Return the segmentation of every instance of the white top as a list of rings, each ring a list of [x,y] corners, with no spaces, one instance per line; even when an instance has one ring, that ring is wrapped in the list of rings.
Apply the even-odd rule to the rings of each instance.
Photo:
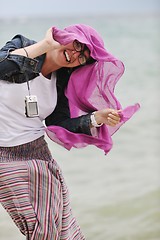
[[[50,115],[55,108],[57,102],[56,75],[52,74],[51,80],[47,79],[42,74],[33,80],[29,81],[31,95],[37,95],[38,105],[39,117],[29,118],[25,116],[25,102],[24,100],[26,95],[30,95],[28,93],[27,83],[18,84],[5,82],[7,81],[0,80],[0,146],[5,147],[15,146],[23,144],[34,140],[44,135],[45,131],[45,127],[42,121],[49,115]]]

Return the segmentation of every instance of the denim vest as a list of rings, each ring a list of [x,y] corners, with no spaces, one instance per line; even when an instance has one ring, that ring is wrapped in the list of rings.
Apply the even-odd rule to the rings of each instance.
[[[0,79],[14,83],[21,83],[26,82],[26,79],[31,80],[39,75],[45,59],[45,54],[42,55],[33,59],[28,58],[24,56],[18,55],[10,54],[10,52],[16,49],[26,47],[35,43],[37,43],[33,40],[31,40],[21,35],[17,35],[11,39],[13,40],[8,41],[5,45],[0,51]],[[68,101],[64,93],[64,90],[67,85],[70,76],[66,68],[62,68],[56,72],[57,78],[57,92],[58,94],[57,105],[53,113],[46,118],[45,121],[46,126],[54,125],[63,127],[72,132],[77,133],[83,133],[91,136],[90,127],[90,114],[85,115],[75,118],[70,118],[70,112],[69,108]]]

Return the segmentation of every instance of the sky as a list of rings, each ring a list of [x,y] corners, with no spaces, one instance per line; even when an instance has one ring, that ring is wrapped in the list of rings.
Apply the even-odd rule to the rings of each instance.
[[[74,0],[28,0],[25,1],[21,0],[11,0],[9,1],[5,0],[1,0],[0,3],[1,14],[0,17],[10,18],[14,17],[45,16],[64,16],[87,15],[93,15],[106,13],[110,14],[115,13],[113,14],[134,13],[144,13],[155,12],[160,11],[160,0],[78,0],[80,1]]]

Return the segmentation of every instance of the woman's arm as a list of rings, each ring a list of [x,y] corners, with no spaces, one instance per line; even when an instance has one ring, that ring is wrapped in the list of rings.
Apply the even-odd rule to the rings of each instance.
[[[21,35],[16,35],[12,40],[8,41],[5,45],[0,51],[0,79],[3,80],[20,83],[25,81],[25,74],[23,73],[29,73],[29,79],[31,79],[37,75],[41,70],[42,65],[45,58],[45,55],[41,55],[41,56],[34,59],[28,58],[24,56],[21,55],[11,54],[11,52],[15,51],[20,48],[35,44],[35,41],[29,39]]]
[[[92,126],[91,117],[91,113],[75,118],[70,118],[70,113],[68,101],[64,93],[64,90],[67,85],[69,78],[68,70],[64,68],[57,71],[57,90],[58,94],[57,105],[54,111],[45,120],[46,127],[47,126],[54,125],[63,127],[72,132],[79,133],[84,133],[88,135],[92,135],[92,130],[94,126]],[[99,124],[106,124],[110,126],[114,126],[119,123],[120,119],[120,117],[118,113],[119,111],[112,109],[103,109],[105,110],[100,110],[95,112],[95,119],[98,125]]]
[[[30,79],[32,79],[38,75],[41,71],[45,58],[45,53],[50,50],[59,46],[59,43],[53,40],[52,33],[51,29],[49,29],[46,34],[45,38],[37,43],[36,42],[25,37],[21,35],[16,35],[12,40],[7,42],[5,46],[0,50],[0,79],[12,82],[20,83],[25,81],[25,75],[27,72],[29,80]]]
[[[63,95],[61,95],[58,99],[58,100],[56,108],[52,113],[52,114],[48,116],[45,120],[46,127],[47,126],[54,125],[63,127],[68,130],[75,133],[84,133],[91,136],[90,127],[91,124],[90,117],[91,114],[84,115],[76,118],[70,118],[70,113],[69,109],[68,102],[67,98]]]
[[[70,118],[70,113],[68,101],[64,93],[66,86],[67,86],[70,75],[67,68],[62,68],[64,69],[59,69],[56,74],[57,74],[57,95],[58,93],[57,104],[55,110],[53,111],[51,115],[48,116],[45,120],[46,127],[47,126],[54,125],[63,127],[72,132],[79,133],[84,133],[90,135],[91,135],[90,128],[90,114],[85,115],[77,118]]]
[[[46,118],[45,122],[47,126],[54,125],[63,127],[72,132],[77,133],[84,133],[88,135],[92,135],[95,134],[97,128],[94,128],[94,131],[92,131],[92,128],[95,127],[92,123],[91,118],[92,113],[87,114],[76,118],[70,118],[70,113],[67,99],[63,94],[58,100],[58,102],[56,108],[51,115]],[[120,121],[120,118],[119,111],[112,109],[110,109],[106,108],[108,109],[99,110],[94,112],[94,115],[96,123],[100,125],[105,124],[113,127],[117,125]]]
[[[60,44],[56,41],[53,39],[52,32],[52,28],[50,28],[46,33],[44,39],[32,45],[20,48],[21,49],[17,49],[11,52],[11,54],[14,54],[28,57],[33,59],[46,53],[60,46]]]

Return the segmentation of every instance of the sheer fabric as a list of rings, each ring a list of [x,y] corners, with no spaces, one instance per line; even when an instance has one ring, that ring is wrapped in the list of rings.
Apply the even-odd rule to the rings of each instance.
[[[114,92],[116,84],[124,72],[124,64],[105,49],[103,40],[99,34],[94,29],[89,26],[81,24],[70,26],[63,30],[53,27],[53,38],[57,41],[64,45],[68,44],[76,39],[80,42],[86,44],[90,51],[91,57],[97,61],[89,65],[83,66],[77,69],[71,74],[67,88],[65,93],[69,101],[71,117],[75,117],[98,110],[106,108],[120,109],[123,111],[120,113],[121,121],[117,126],[113,127],[105,125],[101,126],[98,130],[98,137],[89,136],[82,134],[72,133],[60,127],[54,126],[49,126],[46,130],[49,137],[54,141],[60,144],[69,150],[73,147],[79,148],[80,147],[84,147],[90,144],[95,146],[103,150],[107,154],[111,149],[113,144],[112,140],[112,136],[126,121],[130,119],[135,112],[140,108],[139,103],[123,108],[116,97]]]

